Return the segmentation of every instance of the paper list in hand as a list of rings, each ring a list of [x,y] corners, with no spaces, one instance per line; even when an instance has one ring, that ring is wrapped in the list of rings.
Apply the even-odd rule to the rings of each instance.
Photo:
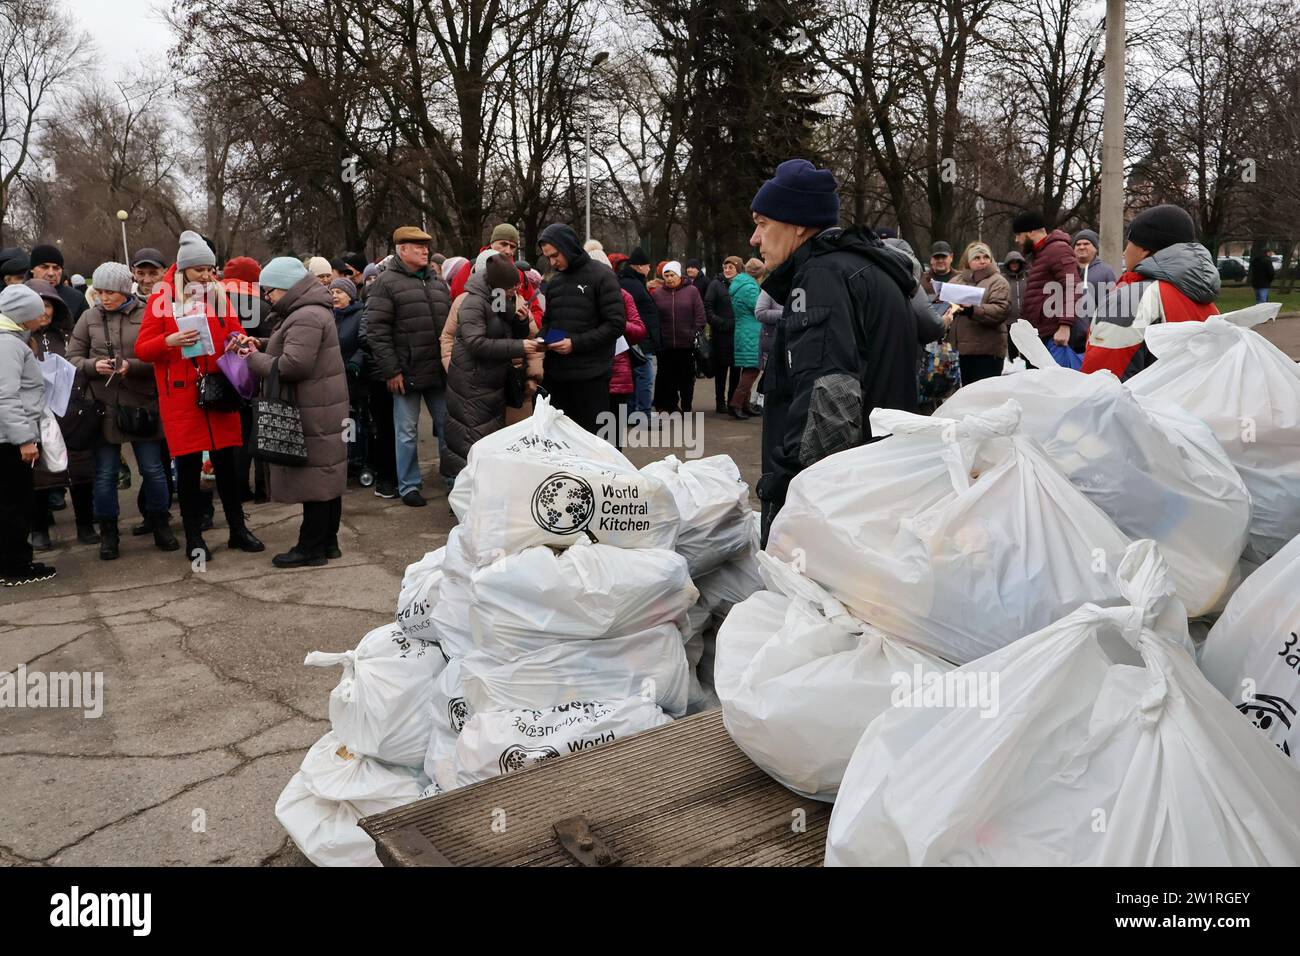
[[[938,300],[964,306],[977,305],[983,300],[985,290],[981,287],[944,282],[938,284]]]

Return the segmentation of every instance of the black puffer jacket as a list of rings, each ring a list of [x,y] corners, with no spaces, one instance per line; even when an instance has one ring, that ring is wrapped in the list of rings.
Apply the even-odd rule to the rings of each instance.
[[[708,325],[714,335],[732,335],[735,327],[734,312],[729,291],[730,281],[720,275],[712,280],[703,294]]]
[[[420,391],[445,387],[445,375],[441,360],[439,339],[450,309],[450,294],[446,283],[426,269],[414,274],[399,258],[394,257],[392,263],[372,284],[366,300],[366,339],[377,379],[386,381],[401,373],[408,391]]]
[[[565,355],[548,352],[545,357],[544,374],[546,378],[564,381],[577,381],[611,376],[614,345],[625,330],[626,318],[620,283],[612,270],[590,258],[570,226],[558,223],[545,227],[538,242],[549,244],[564,254],[568,266],[551,278],[546,288],[546,309],[542,329],[543,336],[552,329],[562,330],[572,342],[572,353]]]
[[[646,328],[646,338],[640,343],[643,351],[647,353],[657,352],[660,347],[660,322],[657,308],[647,288],[645,278],[630,265],[625,262],[619,274],[620,287],[631,296],[641,319]]]
[[[917,327],[910,301],[917,286],[911,271],[870,232],[832,227],[813,237],[770,275],[763,286],[772,298],[785,304],[764,376],[763,473],[756,491],[764,504],[764,540],[772,518],[784,502],[789,481],[799,472],[833,453],[865,443],[871,438],[868,416],[877,407],[916,411],[918,399],[916,369]]]
[[[503,427],[506,408],[504,390],[506,374],[512,359],[524,357],[523,339],[514,335],[514,296],[494,296],[483,273],[474,273],[467,280],[457,313],[455,340],[448,372],[446,434],[452,474],[463,470],[470,449],[477,440]],[[511,308],[509,312],[493,311],[494,299]]]

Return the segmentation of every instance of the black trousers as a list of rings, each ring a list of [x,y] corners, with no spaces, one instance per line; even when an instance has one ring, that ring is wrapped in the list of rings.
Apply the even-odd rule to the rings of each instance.
[[[655,384],[654,407],[657,411],[670,412],[691,412],[692,408],[695,380],[695,365],[693,349],[663,349],[657,353],[659,366]]]
[[[717,407],[729,405],[739,385],[741,377],[741,368],[733,366],[718,368],[715,372],[715,399]]]
[[[312,557],[324,557],[327,549],[331,546],[337,547],[337,537],[341,519],[342,497],[337,497],[328,501],[311,501],[303,503],[303,513],[298,542],[296,548],[299,552]]]
[[[93,483],[78,483],[70,486],[70,490],[76,525],[94,525],[93,492]],[[51,492],[43,491],[34,496],[34,509],[31,516],[32,531],[47,531],[53,522],[53,515],[49,500]]]
[[[959,363],[962,385],[968,385],[983,379],[1001,376],[1004,360],[997,356],[959,354]]]
[[[557,380],[550,376],[544,378],[543,384],[550,396],[552,404],[587,431],[596,434],[599,427],[599,415],[609,410],[610,402],[609,384],[611,379],[609,374],[592,379],[574,380]]]
[[[397,480],[395,435],[393,416],[393,400],[385,382],[370,381],[369,386],[369,415],[374,428],[369,435],[369,462],[377,481],[396,484]]]
[[[22,460],[18,445],[0,443],[0,507],[0,575],[25,571],[32,561],[33,553],[28,539],[32,529],[30,520],[34,510],[33,468]]]
[[[201,486],[202,452],[196,452],[176,457],[177,489],[182,519],[187,535],[197,536],[207,505]],[[229,447],[208,453],[212,463],[218,492],[229,529],[233,531],[245,527],[242,509],[242,478],[238,470],[237,447]]]

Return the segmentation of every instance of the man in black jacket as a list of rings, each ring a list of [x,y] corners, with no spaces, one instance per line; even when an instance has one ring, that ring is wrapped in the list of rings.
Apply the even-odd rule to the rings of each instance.
[[[440,337],[451,307],[448,286],[429,267],[430,236],[415,226],[404,226],[396,230],[393,237],[396,253],[387,269],[374,281],[367,295],[366,340],[379,377],[385,382],[392,401],[396,454],[397,490],[404,504],[415,507],[425,506],[418,457],[418,428],[421,403],[428,407],[438,437],[440,470],[449,489],[454,481],[444,437],[446,411],[445,374],[440,355]]]
[[[762,503],[762,541],[765,546],[771,522],[784,503],[789,482],[803,469],[828,456],[871,440],[868,416],[875,407],[917,410],[916,348],[918,327],[909,304],[917,284],[910,270],[869,230],[838,228],[839,199],[833,174],[798,158],[784,162],[756,194],[751,206],[756,229],[749,243],[759,247],[769,273],[763,289],[785,305],[764,375],[763,473],[756,491]]]
[[[1248,281],[1255,293],[1255,303],[1260,304],[1268,302],[1269,289],[1275,277],[1276,270],[1272,261],[1271,249],[1256,249],[1250,260],[1248,270]]]
[[[641,344],[641,351],[649,357],[657,351],[660,339],[659,317],[657,308],[646,286],[646,279],[650,270],[650,259],[639,245],[624,264],[619,274],[621,287],[631,296],[646,330],[646,337]],[[653,361],[648,359],[639,366],[633,361],[632,368],[635,388],[632,410],[644,414],[651,412],[653,388],[654,368]]]
[[[609,409],[609,387],[615,343],[625,330],[626,318],[620,284],[612,270],[591,260],[571,226],[558,222],[543,229],[538,245],[554,272],[547,285],[545,315],[541,332],[549,344],[545,359],[543,383],[553,404],[586,430],[596,433],[599,426],[598,416]]]
[[[74,325],[80,316],[88,307],[85,295],[68,285],[63,285],[62,281],[65,264],[62,252],[55,245],[43,244],[33,247],[29,259],[29,268],[33,278],[40,279],[52,285],[69,310],[71,320]]]

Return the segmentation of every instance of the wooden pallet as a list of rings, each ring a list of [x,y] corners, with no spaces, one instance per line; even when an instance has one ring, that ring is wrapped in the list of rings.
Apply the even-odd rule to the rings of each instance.
[[[555,866],[623,864],[649,866],[816,866],[822,863],[831,805],[796,795],[767,776],[734,745],[724,727],[720,710],[715,709],[591,751],[553,759],[527,769],[360,820],[361,827],[375,840],[378,857],[387,866]]]

